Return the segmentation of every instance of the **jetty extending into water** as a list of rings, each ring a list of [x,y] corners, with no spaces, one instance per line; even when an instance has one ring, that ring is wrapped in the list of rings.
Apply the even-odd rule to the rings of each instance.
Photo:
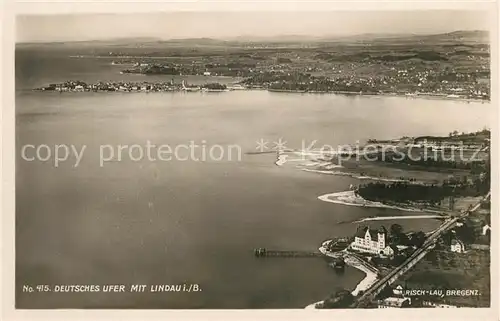
[[[319,251],[294,251],[272,250],[268,250],[264,248],[258,248],[253,250],[255,255],[257,258],[272,257],[279,258],[277,257],[286,258],[307,258],[320,257],[328,259],[330,262],[330,266],[337,270],[341,271],[345,268],[346,262],[343,256],[333,257],[328,257],[323,253]]]
[[[254,250],[254,253],[256,257],[324,257],[324,256],[321,252],[317,251],[298,251],[276,250],[268,250],[264,248],[259,248]]]

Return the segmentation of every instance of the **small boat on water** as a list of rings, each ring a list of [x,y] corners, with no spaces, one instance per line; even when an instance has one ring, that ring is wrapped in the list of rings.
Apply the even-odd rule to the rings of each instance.
[[[254,253],[256,257],[260,257],[265,256],[266,252],[266,249],[264,248],[259,248],[254,250]]]

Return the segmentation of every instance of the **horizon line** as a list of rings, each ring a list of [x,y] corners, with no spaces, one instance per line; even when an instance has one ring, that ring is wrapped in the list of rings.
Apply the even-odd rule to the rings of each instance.
[[[131,39],[149,39],[159,41],[171,41],[194,40],[200,40],[233,41],[245,41],[244,38],[259,38],[262,40],[283,37],[298,37],[309,38],[312,40],[334,40],[334,38],[344,38],[368,35],[377,36],[377,35],[384,36],[427,36],[444,35],[459,32],[481,32],[490,33],[490,30],[484,29],[457,29],[444,32],[430,33],[414,33],[410,32],[406,33],[390,32],[372,32],[347,34],[325,35],[301,34],[293,33],[287,34],[265,35],[260,35],[244,34],[239,36],[223,37],[212,37],[208,36],[194,37],[170,38],[166,38],[155,36],[133,36],[113,37],[98,39],[76,40],[51,40],[15,41],[16,44],[43,44],[68,43],[91,42],[98,42],[115,41]]]

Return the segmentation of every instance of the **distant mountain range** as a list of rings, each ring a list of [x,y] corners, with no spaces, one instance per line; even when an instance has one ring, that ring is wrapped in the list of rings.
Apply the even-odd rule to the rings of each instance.
[[[468,39],[489,40],[489,32],[484,30],[465,30],[463,31],[455,31],[446,33],[432,34],[407,34],[385,33],[368,33],[352,35],[313,36],[307,35],[285,35],[264,37],[256,36],[242,36],[226,39],[232,41],[251,42],[305,42],[356,41],[366,41],[380,39],[411,39],[420,38],[424,39],[433,38],[443,38]]]
[[[74,44],[89,45],[93,44],[106,45],[118,45],[162,44],[172,44],[213,45],[228,45],[236,43],[309,43],[332,42],[353,42],[376,41],[391,40],[414,41],[433,41],[446,40],[482,42],[489,42],[489,32],[482,30],[469,30],[465,31],[455,31],[446,33],[434,34],[384,34],[368,33],[355,35],[331,36],[289,35],[263,36],[258,36],[246,35],[224,39],[208,38],[193,38],[163,39],[156,37],[139,37],[117,38],[101,40],[71,41],[38,42],[34,43],[18,43],[21,44],[57,44],[61,45],[66,44]]]

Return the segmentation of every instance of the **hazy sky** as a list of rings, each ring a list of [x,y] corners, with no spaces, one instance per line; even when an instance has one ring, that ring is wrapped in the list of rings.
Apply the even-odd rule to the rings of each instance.
[[[103,14],[55,15],[18,16],[16,20],[16,42],[89,40],[122,37],[159,37],[164,39],[208,37],[217,38],[228,38],[245,35],[257,36],[296,35],[328,36],[370,33],[438,33],[459,30],[488,30],[490,25],[490,17],[485,11],[435,11],[383,11],[361,12],[357,11],[305,12],[182,12],[175,13]]]

